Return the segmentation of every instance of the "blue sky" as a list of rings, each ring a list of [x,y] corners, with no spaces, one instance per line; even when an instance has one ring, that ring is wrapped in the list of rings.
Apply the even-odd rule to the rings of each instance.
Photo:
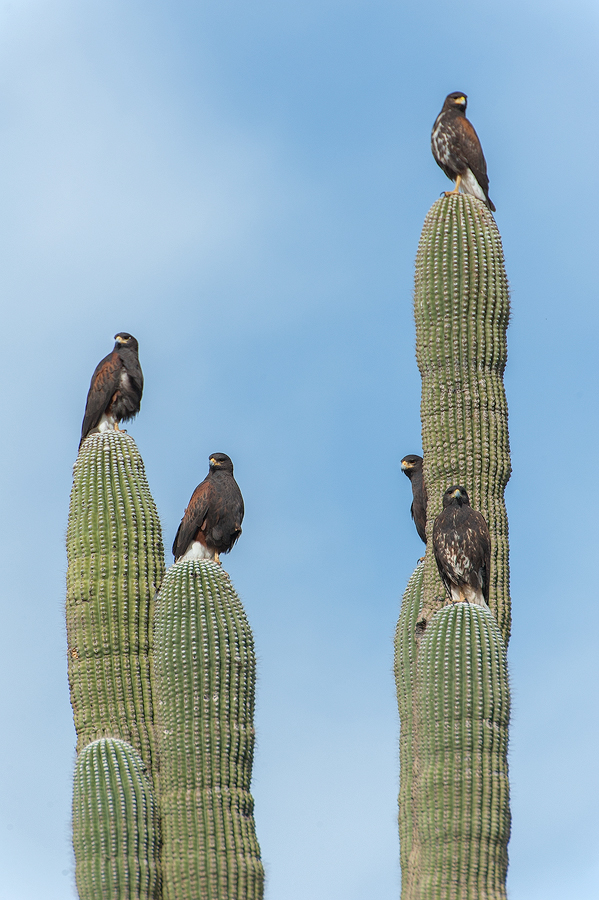
[[[420,451],[419,388],[411,307],[414,256],[424,215],[448,183],[429,152],[430,128],[447,92],[463,89],[486,155],[513,296],[507,373],[513,475],[506,493],[510,523],[514,629],[509,651],[513,700],[510,760],[514,819],[509,880],[510,900],[594,900],[599,894],[598,826],[597,479],[597,190],[599,12],[594,2],[392,2],[373,0],[167,2],[14,0],[0,3],[0,275],[3,320],[1,481],[2,579],[0,646],[0,900],[68,900],[74,896],[69,820],[74,738],[66,677],[64,613],[65,534],[71,476],[89,377],[120,329],[136,334],[147,385],[140,416],[129,428],[143,456],[168,548],[192,489],[206,475],[209,452],[230,454],[247,506],[243,537],[226,563],[254,628],[259,664],[254,790],[258,833],[267,870],[267,900],[393,900],[400,890],[396,818],[398,724],[392,670],[392,637],[403,589],[422,549],[409,517],[410,489],[398,466],[403,454]]]

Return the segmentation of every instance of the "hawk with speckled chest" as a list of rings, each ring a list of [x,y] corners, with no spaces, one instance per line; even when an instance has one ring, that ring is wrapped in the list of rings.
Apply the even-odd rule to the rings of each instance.
[[[207,476],[194,491],[186,509],[175,538],[172,549],[175,561],[186,560],[212,559],[220,563],[219,554],[229,552],[237,541],[242,531],[241,525],[244,517],[244,504],[241,492],[233,476],[233,463],[225,453],[213,453],[209,459],[209,472]]]
[[[455,485],[447,489],[443,497],[443,510],[435,520],[433,527],[433,549],[440,575],[448,595],[453,602],[467,602],[487,606],[489,597],[489,587],[491,542],[489,530],[484,516],[478,511],[471,508],[469,498],[465,488]]]
[[[118,430],[118,422],[130,420],[139,412],[143,389],[143,376],[138,357],[138,342],[132,335],[123,332],[115,335],[115,347],[97,366],[93,374],[87,398],[81,433],[80,446],[89,434],[108,431],[112,429]]]
[[[485,203],[490,210],[495,211],[495,207],[489,196],[489,182],[486,163],[480,141],[473,126],[465,115],[467,104],[467,96],[461,92],[453,92],[447,96],[440,113],[435,120],[431,137],[432,154],[449,179],[456,182],[454,190],[446,193],[448,195],[460,191],[472,195]]]

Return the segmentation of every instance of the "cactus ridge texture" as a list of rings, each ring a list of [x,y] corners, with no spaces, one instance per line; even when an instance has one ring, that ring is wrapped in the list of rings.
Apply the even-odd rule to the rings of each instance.
[[[141,757],[131,745],[119,739],[101,738],[82,749],[78,756],[74,780],[73,807],[73,841],[76,864],[76,881],[80,900],[161,900],[160,862],[160,831],[158,807],[153,794],[152,784]]]
[[[396,671],[398,703],[401,721],[399,806],[403,900],[504,900],[510,823],[507,756],[509,696],[505,655],[511,625],[507,518],[503,495],[510,473],[507,407],[502,378],[507,358],[506,332],[509,318],[509,297],[499,233],[489,209],[473,197],[457,194],[438,199],[426,217],[417,254],[414,301],[417,360],[422,380],[421,412],[424,477],[428,494],[426,555],[413,574],[405,593],[396,634]],[[432,548],[432,530],[446,488],[455,484],[463,485],[489,525],[492,544],[489,608],[449,601],[439,576]]]
[[[159,781],[163,836],[164,899],[197,898],[204,900],[262,900],[264,872],[255,831],[250,784],[254,743],[254,720],[255,660],[252,635],[242,606],[226,572],[215,561],[183,560],[169,568],[156,600],[153,639],[153,681],[157,715],[157,737],[161,765]]]
[[[511,622],[509,591],[508,526],[503,493],[511,472],[506,399],[502,378],[507,358],[507,328],[509,317],[509,294],[500,237],[492,215],[485,205],[470,196],[459,194],[437,200],[426,217],[417,254],[414,303],[416,327],[416,356],[422,379],[421,409],[424,475],[428,493],[427,532],[429,538],[426,557],[423,613],[426,618],[445,596],[432,551],[432,525],[442,506],[442,494],[452,483],[466,486],[473,507],[484,513],[492,536],[492,550],[489,605],[496,617],[507,645]]]
[[[68,674],[79,750],[100,736],[119,737],[131,743],[141,754],[148,767],[152,767],[153,717],[149,664],[149,635],[152,600],[164,574],[164,556],[159,518],[147,482],[142,461],[133,439],[122,431],[90,435],[83,443],[75,464],[67,536],[67,598]]]

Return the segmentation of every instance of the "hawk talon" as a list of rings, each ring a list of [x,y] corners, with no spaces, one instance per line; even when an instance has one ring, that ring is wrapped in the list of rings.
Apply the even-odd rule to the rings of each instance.
[[[455,186],[453,190],[449,191],[445,191],[444,193],[446,197],[460,193],[459,192],[462,179],[462,175],[458,174],[456,178]]]

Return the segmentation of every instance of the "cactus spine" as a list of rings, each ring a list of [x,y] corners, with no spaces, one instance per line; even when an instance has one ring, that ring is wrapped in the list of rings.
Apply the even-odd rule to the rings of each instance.
[[[141,757],[131,745],[118,739],[102,738],[87,745],[79,754],[75,771],[73,801],[73,840],[76,862],[77,887],[81,900],[105,900],[110,897],[125,900],[160,900],[160,834],[158,810],[151,784]]]
[[[156,600],[153,653],[153,671],[161,764],[160,785],[163,837],[164,900],[196,900],[260,900],[263,895],[263,870],[255,831],[250,784],[254,742],[253,718],[255,677],[255,661],[252,635],[241,603],[222,567],[213,561],[181,561],[170,568]]]
[[[507,779],[507,732],[509,701],[505,652],[510,630],[509,572],[507,522],[503,493],[510,474],[507,408],[502,378],[506,360],[506,332],[509,315],[508,289],[499,234],[490,211],[476,199],[460,194],[439,199],[426,216],[417,256],[415,286],[416,353],[422,380],[422,431],[424,475],[428,493],[427,532],[429,539],[424,564],[418,566],[405,593],[396,636],[396,673],[401,726],[400,828],[403,900],[504,900],[510,818]],[[437,571],[430,539],[445,489],[453,483],[466,486],[473,506],[485,515],[493,538],[489,610],[462,604],[449,605]]]

